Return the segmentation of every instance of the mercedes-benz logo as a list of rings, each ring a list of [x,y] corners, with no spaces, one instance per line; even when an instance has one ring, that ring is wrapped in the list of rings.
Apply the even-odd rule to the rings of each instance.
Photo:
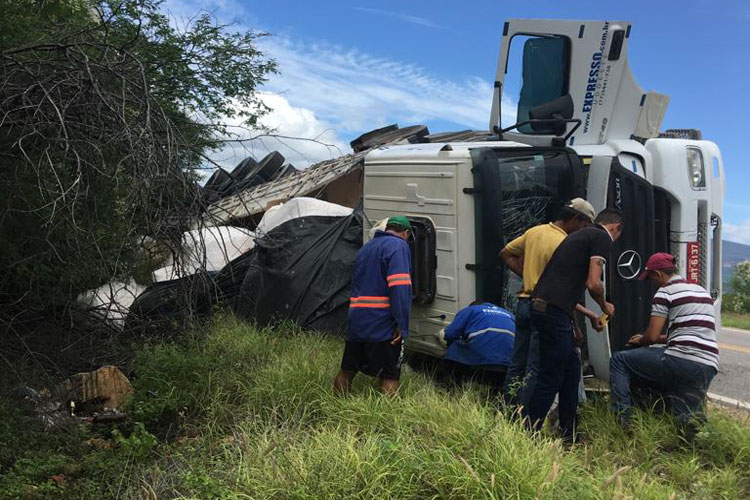
[[[619,257],[617,263],[617,271],[621,278],[625,280],[631,280],[636,278],[639,274],[641,272],[642,262],[641,256],[634,250],[625,250]]]

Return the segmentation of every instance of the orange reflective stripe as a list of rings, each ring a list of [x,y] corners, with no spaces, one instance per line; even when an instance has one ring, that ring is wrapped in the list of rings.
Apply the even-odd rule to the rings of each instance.
[[[395,281],[389,282],[388,286],[391,287],[401,285],[412,285],[412,284],[411,280],[398,280],[400,281]]]
[[[394,274],[387,277],[387,281],[389,282],[396,279],[409,278],[410,280],[410,274],[408,273],[403,273],[399,274]]]
[[[389,297],[387,296],[360,296],[358,297],[351,297],[350,300],[353,301],[389,301]]]
[[[390,308],[390,298],[386,296],[360,296],[358,297],[350,297],[350,308],[354,308],[358,307],[363,308]]]

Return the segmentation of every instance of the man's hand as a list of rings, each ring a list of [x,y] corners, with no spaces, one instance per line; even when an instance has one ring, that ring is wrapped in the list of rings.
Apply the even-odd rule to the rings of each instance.
[[[636,334],[632,336],[631,336],[627,343],[628,344],[637,345],[641,345],[643,337],[643,335],[641,334]]]
[[[580,329],[577,325],[574,325],[574,333],[575,343],[576,347],[581,347],[581,346],[583,342],[583,334]]]
[[[443,348],[447,348],[448,346],[447,342],[445,338],[445,331],[446,330],[442,329],[438,331],[436,335],[440,344]]]
[[[603,312],[607,314],[607,316],[611,319],[615,314],[615,307],[612,303],[605,301],[604,305]]]
[[[599,317],[594,314],[595,315],[588,316],[592,327],[595,331],[599,332],[603,331],[605,326],[604,324]]]
[[[394,330],[391,343],[392,346],[399,346],[403,339],[400,331],[397,326]]]

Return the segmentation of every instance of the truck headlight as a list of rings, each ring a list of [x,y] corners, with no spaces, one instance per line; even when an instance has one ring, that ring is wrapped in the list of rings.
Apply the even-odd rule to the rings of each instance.
[[[705,169],[702,154],[699,148],[691,147],[687,147],[687,155],[688,173],[692,189],[700,189],[706,187]]]

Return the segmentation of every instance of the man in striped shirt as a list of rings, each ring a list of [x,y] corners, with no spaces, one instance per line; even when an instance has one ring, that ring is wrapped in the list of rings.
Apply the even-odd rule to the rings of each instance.
[[[645,334],[631,336],[629,344],[643,346],[666,343],[665,347],[645,347],[617,352],[610,360],[610,375],[612,408],[625,428],[629,424],[631,400],[631,381],[652,388],[663,394],[679,423],[686,425],[694,419],[699,422],[704,420],[703,405],[709,385],[718,370],[719,354],[716,335],[713,300],[708,292],[697,284],[689,283],[676,273],[675,257],[666,253],[656,253],[650,257],[639,279],[648,279],[660,287],[654,296],[650,321]]]

